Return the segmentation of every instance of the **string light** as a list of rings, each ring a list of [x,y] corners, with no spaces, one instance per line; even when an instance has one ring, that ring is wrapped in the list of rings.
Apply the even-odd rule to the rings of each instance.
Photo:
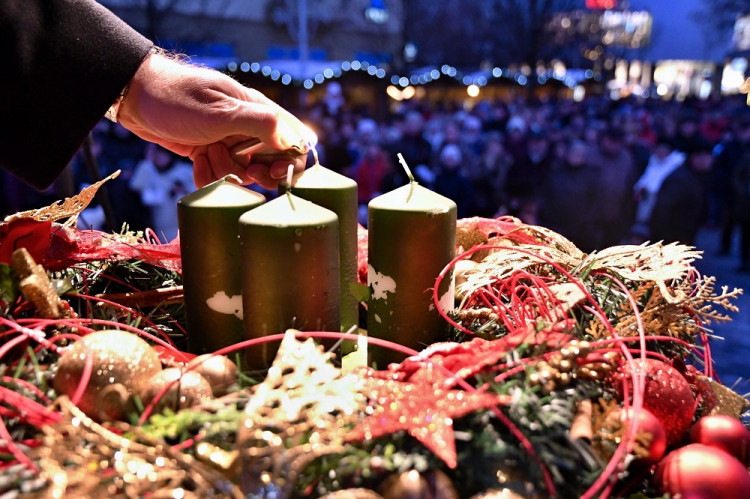
[[[406,98],[402,93],[412,94],[414,87],[425,85],[444,77],[448,77],[465,86],[481,88],[489,84],[491,79],[506,79],[523,86],[528,83],[527,74],[531,71],[527,65],[518,69],[494,67],[490,71],[463,73],[456,68],[447,64],[426,68],[420,73],[415,73],[407,76],[389,73],[386,69],[366,61],[351,60],[327,67],[312,76],[300,77],[273,67],[273,63],[263,64],[256,62],[229,62],[226,67],[227,71],[259,74],[274,81],[280,81],[284,86],[292,85],[301,86],[309,90],[331,79],[340,78],[344,73],[352,71],[361,71],[370,76],[380,79],[388,78],[390,83],[388,95],[398,95],[402,99]],[[537,81],[541,84],[546,84],[552,80],[558,81],[572,89],[579,85],[581,80],[600,80],[602,76],[589,69],[581,73],[577,79],[563,72],[558,68],[545,69],[542,67],[537,69]]]

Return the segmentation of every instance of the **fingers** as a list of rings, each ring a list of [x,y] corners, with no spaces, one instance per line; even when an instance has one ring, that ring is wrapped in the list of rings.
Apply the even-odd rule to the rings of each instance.
[[[277,188],[280,180],[271,178],[269,172],[269,168],[267,165],[257,164],[250,164],[246,170],[246,175],[253,179],[257,183],[264,188],[272,190]]]
[[[267,189],[277,189],[280,181],[285,180],[289,165],[292,164],[294,173],[303,171],[305,167],[306,157],[302,157],[291,160],[275,161],[271,165],[259,163],[252,163],[247,166],[243,166],[235,161],[225,144],[221,143],[210,144],[205,150],[194,155],[193,175],[196,187],[200,188],[210,183],[229,175],[234,175],[238,177],[243,185],[247,184],[256,183]]]
[[[205,154],[198,154],[193,161],[193,176],[195,185],[197,188],[201,188],[215,180],[213,177],[213,173],[208,158]]]
[[[290,164],[294,164],[294,174],[303,171],[305,167],[305,158],[296,158],[293,162],[287,161],[274,161],[269,168],[269,174],[271,178],[278,181],[285,180],[288,173],[288,168]]]
[[[208,146],[208,157],[214,177],[218,179],[222,178],[228,175],[234,175],[240,178],[242,184],[250,183],[252,180],[246,173],[245,167],[237,163],[232,156],[228,148],[222,143],[215,143]]]
[[[210,145],[206,148],[205,153],[196,154],[194,158],[193,172],[194,180],[196,187],[200,188],[214,181],[225,177],[228,175],[233,175],[239,178],[241,184],[247,184],[251,183],[255,180],[247,174],[245,167],[235,162],[226,146],[222,143],[215,143]]]

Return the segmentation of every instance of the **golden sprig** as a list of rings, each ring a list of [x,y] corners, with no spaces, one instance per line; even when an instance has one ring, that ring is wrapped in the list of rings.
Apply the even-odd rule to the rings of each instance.
[[[39,221],[56,221],[67,218],[63,225],[66,227],[75,226],[79,215],[90,203],[94,198],[97,192],[104,183],[119,176],[120,171],[119,169],[103,179],[82,189],[80,193],[61,201],[57,201],[50,205],[43,208],[16,213],[5,218],[4,221],[9,222],[17,219],[30,218]]]

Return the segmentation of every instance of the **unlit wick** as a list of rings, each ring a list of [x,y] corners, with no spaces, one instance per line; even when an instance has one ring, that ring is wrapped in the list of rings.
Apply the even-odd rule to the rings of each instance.
[[[400,163],[404,169],[410,182],[410,188],[409,193],[406,200],[407,204],[409,202],[414,192],[414,188],[417,183],[411,171],[402,154],[399,152],[397,155]]]
[[[287,198],[289,201],[291,208],[296,211],[292,198],[291,193],[292,182],[294,170],[294,165],[289,163],[286,179],[287,184],[289,188],[286,192]]]

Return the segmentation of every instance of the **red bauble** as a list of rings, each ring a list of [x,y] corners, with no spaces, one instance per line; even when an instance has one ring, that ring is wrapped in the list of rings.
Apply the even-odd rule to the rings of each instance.
[[[695,410],[695,399],[687,381],[677,369],[663,362],[653,359],[646,359],[645,363],[639,359],[635,361],[635,373],[644,372],[646,376],[643,407],[650,411],[659,421],[663,427],[667,438],[667,444],[671,446],[677,443],[682,439],[692,420]],[[612,382],[621,399],[624,395],[623,384],[626,378],[630,396],[634,393],[631,367],[627,365],[612,378]]]
[[[692,499],[744,499],[750,496],[750,473],[738,460],[722,450],[701,444],[689,444],[670,453],[656,466],[655,481],[662,493],[668,493],[674,496],[688,497]]]
[[[746,466],[750,465],[750,431],[736,418],[726,415],[716,415],[704,416],[694,424],[690,432],[691,442],[703,444],[721,449],[735,457]]]
[[[649,456],[640,459],[641,462],[650,464],[659,461],[663,456],[666,450],[667,443],[665,430],[660,422],[651,412],[646,409],[642,408],[636,413],[633,408],[617,411],[612,415],[627,424],[632,424],[633,421],[638,427],[638,433],[643,433],[651,435],[651,439],[648,445]]]

